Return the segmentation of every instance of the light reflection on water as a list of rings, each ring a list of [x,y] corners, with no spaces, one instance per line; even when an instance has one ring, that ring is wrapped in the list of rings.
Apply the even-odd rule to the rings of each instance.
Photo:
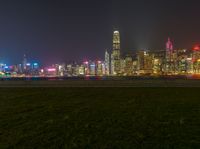
[[[177,76],[179,75],[171,76],[173,75],[167,76],[139,76],[121,77],[103,76],[92,76],[74,77],[24,77],[16,78],[18,77],[13,78],[9,77],[5,78],[0,78],[1,81],[7,80],[11,80],[15,81],[19,80],[24,81],[39,81],[43,80],[52,81],[56,81],[73,80],[92,80],[96,81],[101,80],[178,80],[176,79],[185,80],[200,80],[200,74],[195,74],[197,75],[183,75]]]

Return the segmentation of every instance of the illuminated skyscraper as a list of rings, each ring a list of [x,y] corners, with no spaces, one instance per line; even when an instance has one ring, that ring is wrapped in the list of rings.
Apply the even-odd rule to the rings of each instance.
[[[26,70],[27,68],[27,59],[25,54],[24,53],[23,63],[22,61],[23,65],[23,70]]]
[[[89,62],[87,61],[85,61],[83,65],[84,65],[85,70],[84,73],[85,75],[89,75],[90,73],[90,69]]]
[[[91,62],[89,66],[90,68],[90,74],[91,76],[95,76],[96,74],[96,66],[95,62]]]
[[[141,74],[152,74],[153,72],[153,55],[148,51],[139,51],[137,55],[138,65],[138,73]]]
[[[102,76],[103,74],[103,65],[102,61],[97,61],[96,66],[96,75],[98,76]]]
[[[131,56],[129,55],[128,54],[125,58],[125,64],[124,71],[127,76],[131,76],[133,72],[133,61]]]
[[[166,60],[168,61],[172,61],[173,49],[173,45],[169,37],[168,40],[166,44]]]
[[[106,49],[105,56],[105,73],[106,75],[110,75],[110,56],[107,50]]]
[[[84,65],[81,65],[79,68],[79,75],[82,75],[80,76],[85,75],[85,69]]]
[[[176,58],[177,56],[176,51],[174,49],[173,44],[170,39],[169,37],[168,40],[166,44],[166,48],[165,63],[165,73],[175,73],[177,68],[176,63],[177,58]]]
[[[192,55],[193,67],[193,73],[200,73],[200,46],[199,45],[195,45],[192,51]]]
[[[191,66],[189,69],[188,65],[189,67],[188,58],[191,58],[187,49],[178,49],[177,52],[177,70],[179,71],[176,71],[180,74],[184,74],[188,72],[188,69],[190,72],[191,68]],[[190,59],[189,60],[190,62]]]
[[[114,31],[113,38],[113,50],[116,50],[119,57],[120,55],[120,35],[119,31]]]
[[[119,31],[114,31],[113,36],[113,49],[111,57],[111,74],[114,75],[119,75],[121,70],[120,67],[121,67],[120,60],[120,35]]]

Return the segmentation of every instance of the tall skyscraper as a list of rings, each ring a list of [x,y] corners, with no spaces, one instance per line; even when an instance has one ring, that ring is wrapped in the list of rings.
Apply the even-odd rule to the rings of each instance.
[[[114,31],[113,36],[113,48],[111,58],[111,74],[114,75],[119,75],[121,70],[120,57],[120,35],[119,31]]]
[[[116,50],[118,55],[120,56],[120,35],[119,31],[114,31],[113,36],[113,50]]]
[[[174,49],[173,43],[171,41],[169,37],[168,40],[166,43],[166,49],[165,64],[165,72],[168,73],[175,73],[177,68],[176,63],[176,55],[177,57],[176,52]]]
[[[173,45],[169,37],[168,40],[166,44],[166,60],[168,61],[172,61],[173,49]]]
[[[22,64],[23,62],[23,70],[25,71],[27,68],[27,58],[25,54],[24,55],[23,60]]]
[[[110,55],[106,49],[105,56],[105,73],[106,75],[110,75]]]

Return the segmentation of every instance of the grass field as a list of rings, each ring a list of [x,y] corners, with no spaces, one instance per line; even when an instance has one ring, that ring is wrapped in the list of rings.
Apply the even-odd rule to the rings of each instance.
[[[0,91],[0,149],[9,148],[25,149],[40,148],[46,149],[51,148],[56,148],[60,149],[65,148],[128,148],[142,148],[159,149],[200,148],[200,88],[22,88],[18,89],[14,88],[2,88]]]

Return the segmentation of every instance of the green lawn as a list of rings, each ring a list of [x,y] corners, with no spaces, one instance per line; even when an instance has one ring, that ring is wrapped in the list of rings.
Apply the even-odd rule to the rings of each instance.
[[[142,148],[158,149],[162,148],[166,149],[193,148],[200,149],[200,88],[22,88],[18,89],[12,88],[0,89],[0,149],[9,148],[25,149],[34,148],[40,148],[44,149],[53,148],[68,148],[92,148],[90,149],[99,148]]]

